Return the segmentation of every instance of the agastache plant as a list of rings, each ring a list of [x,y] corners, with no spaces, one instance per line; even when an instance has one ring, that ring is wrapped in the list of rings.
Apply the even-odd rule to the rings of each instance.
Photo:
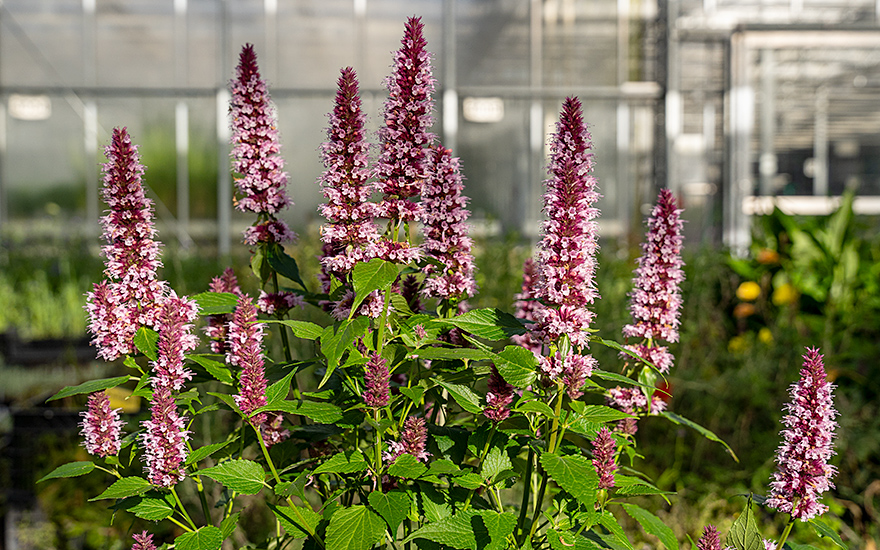
[[[263,327],[257,321],[257,310],[250,298],[242,296],[238,300],[232,320],[229,325],[227,363],[240,369],[239,380],[239,392],[235,397],[235,402],[244,414],[250,415],[257,409],[267,404],[266,395],[267,382],[265,377],[262,350]],[[250,416],[250,422],[256,426],[263,424],[267,418],[265,412]]]
[[[83,420],[80,424],[86,450],[90,454],[102,457],[112,456],[118,454],[121,444],[120,431],[124,423],[119,417],[119,409],[112,409],[106,392],[100,391],[89,395],[87,411],[81,413]]]

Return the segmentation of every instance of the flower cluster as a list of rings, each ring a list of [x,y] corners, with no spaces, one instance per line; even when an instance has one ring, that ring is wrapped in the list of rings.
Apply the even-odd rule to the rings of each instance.
[[[146,531],[144,531],[140,534],[135,534],[132,536],[135,543],[132,545],[131,550],[156,550],[155,542],[154,544],[153,540],[153,536]]]
[[[383,116],[384,126],[379,129],[380,153],[375,169],[379,190],[385,195],[379,206],[379,215],[393,220],[414,221],[420,218],[420,204],[409,200],[419,195],[431,167],[426,148],[430,147],[436,137],[429,130],[433,123],[433,102],[432,95],[435,85],[423,31],[424,25],[420,18],[412,17],[407,21],[401,47],[395,54],[393,72],[386,80],[389,96],[385,102]]]
[[[535,287],[537,280],[537,274],[534,259],[530,257],[525,260],[523,267],[523,279],[520,293],[516,294],[514,305],[516,317],[525,321],[533,323],[537,320],[537,313],[541,305],[535,294]],[[541,355],[543,346],[540,341],[533,338],[530,332],[512,336],[512,342],[531,351],[537,356]]]
[[[552,381],[561,383],[571,399],[576,399],[583,394],[581,390],[594,368],[598,368],[597,361],[590,355],[583,355],[575,353],[564,355],[558,351],[550,356],[543,356],[539,358],[539,365],[541,369]]]
[[[369,181],[370,176],[368,150],[364,129],[365,119],[359,94],[357,77],[353,68],[342,69],[334,108],[330,115],[330,125],[327,131],[328,141],[322,145],[323,162],[326,169],[320,178],[326,203],[320,206],[319,211],[329,222],[321,227],[321,238],[327,248],[321,260],[323,270],[341,278],[350,271],[357,262],[371,259],[369,247],[379,239],[379,232],[374,220],[378,213],[376,204],[369,201],[373,188]]]
[[[253,46],[247,43],[242,50],[235,78],[230,81],[231,93],[232,156],[234,169],[238,176],[234,179],[238,193],[237,208],[244,212],[253,212],[263,216],[260,223],[245,232],[245,239],[249,244],[279,242],[294,239],[294,234],[282,220],[275,219],[274,215],[292,203],[286,193],[287,173],[283,171],[284,162],[280,155],[280,145],[274,108],[270,101],[266,84],[260,75]]]
[[[114,128],[111,143],[104,151],[108,161],[104,166],[103,197],[110,211],[102,217],[103,237],[108,244],[104,248],[107,280],[97,283],[88,295],[86,308],[90,319],[89,327],[99,356],[109,362],[134,351],[133,337],[141,326],[153,327],[159,305],[165,292],[165,284],[157,279],[157,269],[162,265],[159,259],[160,245],[154,239],[156,233],[153,222],[152,201],[146,198],[142,183],[144,168],[140,163],[137,148],[132,142],[126,128]]]
[[[204,330],[206,335],[210,340],[210,348],[213,353],[221,354],[225,354],[227,350],[227,326],[232,317],[230,314],[219,314],[217,315],[211,315],[206,317],[206,326]],[[210,291],[221,293],[229,293],[239,296],[243,295],[238,283],[237,279],[232,268],[226,268],[221,276],[213,278],[209,286]]]
[[[642,338],[648,342],[628,347],[632,351],[649,361],[663,373],[668,372],[673,363],[673,357],[666,347],[655,345],[657,340],[678,342],[679,313],[681,302],[679,287],[684,278],[681,259],[682,237],[681,233],[683,222],[680,218],[681,210],[677,209],[674,195],[667,189],[662,189],[648,223],[646,241],[642,246],[643,253],[638,262],[640,266],[635,270],[634,289],[630,295],[630,308],[634,323],[626,325],[623,330],[624,336]]]
[[[597,221],[598,209],[593,206],[600,197],[596,189],[596,180],[590,173],[593,167],[590,136],[583,121],[580,100],[570,97],[565,100],[551,145],[551,157],[548,170],[552,178],[545,181],[544,209],[547,219],[542,223],[543,233],[537,258],[538,272],[538,284],[534,294],[547,306],[539,309],[533,332],[547,343],[554,342],[565,334],[576,347],[588,347],[589,336],[586,330],[596,314],[586,307],[599,297],[595,286],[594,277],[597,264],[595,256],[598,248]]]
[[[712,525],[707,525],[704,529],[703,534],[697,542],[697,550],[721,550],[720,537],[716,527]]]
[[[443,268],[430,264],[424,268],[426,275],[424,291],[427,296],[447,300],[458,300],[476,295],[477,287],[474,277],[474,259],[471,252],[472,242],[468,234],[467,220],[471,214],[466,208],[469,199],[462,194],[463,186],[459,160],[452,157],[451,151],[441,146],[431,149],[433,169],[426,180],[421,197],[423,209],[422,217],[424,237],[422,249],[426,256],[437,259],[443,264]]]
[[[119,409],[111,409],[110,400],[104,391],[89,394],[87,410],[82,413],[83,420],[80,424],[86,450],[91,455],[102,457],[117,455],[121,447],[120,432],[124,422],[119,419]]]
[[[649,410],[648,401],[644,393],[639,388],[623,388],[618,386],[609,390],[606,396],[607,405],[628,414],[636,416],[644,414],[656,415],[666,409],[666,403],[659,395],[653,394]],[[626,418],[618,422],[617,429],[620,433],[627,435],[634,435],[637,431],[637,418]]]
[[[257,311],[251,299],[243,295],[238,300],[229,329],[227,360],[229,364],[240,368],[239,383],[239,394],[235,396],[235,402],[242,412],[248,414],[267,404],[266,395],[267,383],[264,371],[264,361],[262,355],[262,346],[263,326],[257,322]],[[266,421],[265,412],[252,416],[250,420],[257,427]]]
[[[491,368],[491,372],[488,382],[488,389],[486,397],[487,406],[483,408],[483,414],[490,420],[495,423],[500,423],[509,417],[511,412],[510,407],[514,398],[514,388],[500,374],[494,364]]]
[[[295,307],[302,307],[305,303],[303,297],[297,294],[291,292],[283,291],[275,293],[268,293],[261,290],[260,297],[258,298],[256,307],[263,313],[270,315],[283,316],[291,309]]]
[[[364,380],[365,390],[363,396],[365,406],[373,408],[380,408],[388,405],[390,394],[389,382],[390,380],[390,374],[387,367],[387,361],[377,353],[372,353],[369,360],[365,366]]]
[[[195,349],[199,342],[197,337],[192,332],[192,324],[198,316],[198,308],[196,303],[185,298],[179,298],[173,290],[162,305],[156,324],[156,328],[159,333],[158,348],[158,358],[153,364],[153,376],[150,381],[153,388],[166,387],[174,391],[179,391],[187,380],[192,378],[193,373],[184,367],[185,354]]]
[[[777,469],[773,476],[766,505],[806,522],[829,509],[818,501],[821,494],[833,486],[831,479],[836,474],[836,468],[827,463],[833,454],[833,438],[837,424],[834,420],[837,413],[833,406],[832,390],[834,386],[827,381],[822,356],[817,348],[807,348],[799,381],[790,387],[791,401],[785,404],[786,415],[781,419],[785,428],[782,432],[783,440],[778,448],[776,457]]]
[[[383,459],[392,464],[401,454],[410,454],[420,461],[425,462],[431,455],[426,451],[427,437],[427,426],[424,418],[416,417],[408,417],[404,423],[400,437],[400,441],[396,441],[388,442],[389,450],[383,454]]]
[[[616,448],[616,444],[610,431],[605,426],[599,430],[596,438],[592,441],[593,447],[593,456],[592,463],[597,472],[599,478],[598,489],[609,489],[614,487],[614,473],[618,468],[614,460]]]
[[[260,427],[261,433],[266,447],[269,448],[289,438],[292,432],[282,427],[284,416],[280,413],[269,413],[265,422]]]

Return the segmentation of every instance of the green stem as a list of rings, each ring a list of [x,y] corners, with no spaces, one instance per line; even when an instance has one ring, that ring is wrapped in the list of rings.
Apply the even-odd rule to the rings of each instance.
[[[777,543],[775,547],[780,550],[783,548],[786,541],[792,529],[795,522],[794,517],[791,518],[784,530],[782,535]]]
[[[491,444],[493,438],[495,433],[495,428],[493,424],[493,427],[487,438],[486,442],[479,458],[479,465],[481,466],[487,454]],[[467,497],[464,505],[463,510],[467,510],[474,495],[477,489],[473,489],[475,490],[470,491]]]
[[[384,336],[387,319],[388,310],[390,305],[391,291],[387,289],[384,299],[383,310],[379,320],[378,334],[377,335],[376,349],[379,350],[383,349],[384,345]]]
[[[542,508],[542,504],[548,480],[548,475],[546,471],[541,471],[542,479],[541,484],[535,503],[535,508],[532,520],[532,523],[528,537],[526,540],[531,540],[535,533],[538,524],[537,520]]]
[[[381,454],[382,442],[382,434],[380,434],[378,429],[376,429],[375,442],[374,441],[375,451],[375,471],[377,479],[377,482],[381,482],[379,477],[382,466],[382,458]],[[374,410],[374,419],[378,426],[381,416],[380,410],[378,408]]]
[[[170,486],[171,493],[174,497],[177,504],[183,516],[194,530],[198,529],[186,510],[181,501],[174,487],[175,486]]]
[[[167,519],[178,526],[183,529],[187,532],[191,532],[194,530],[193,529],[180,522],[173,517],[169,516]]]
[[[554,412],[555,414],[550,432],[550,439],[548,443],[548,447],[547,452],[554,452],[559,444],[561,444],[562,434],[560,431],[559,419],[561,415],[561,410],[563,398],[563,387],[561,383],[557,383],[557,401]]]
[[[522,546],[524,540],[519,540],[519,537],[525,535],[524,524],[527,514],[531,488],[532,469],[534,458],[534,451],[530,445],[527,461],[526,470],[524,478],[524,488],[519,517],[517,524],[517,547]]]
[[[106,472],[117,477],[117,478],[121,479],[122,477],[120,473],[114,469],[115,470],[111,470],[95,464],[95,468]]]
[[[200,476],[196,475],[192,477],[194,478],[201,503],[202,509],[205,516],[205,521],[207,525],[212,525],[212,521],[209,507],[201,480]]]

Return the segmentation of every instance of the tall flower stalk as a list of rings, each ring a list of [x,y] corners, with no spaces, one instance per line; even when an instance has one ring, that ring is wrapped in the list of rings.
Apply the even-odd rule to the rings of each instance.
[[[114,128],[110,145],[104,149],[108,162],[103,165],[103,197],[110,210],[101,220],[104,240],[108,243],[102,250],[105,257],[105,280],[94,285],[92,292],[88,293],[86,308],[90,319],[89,328],[93,336],[92,344],[98,348],[98,355],[109,362],[134,351],[134,336],[141,326],[153,327],[160,303],[166,290],[166,284],[158,279],[157,270],[161,265],[159,244],[155,239],[152,202],[145,196],[142,181],[144,169],[140,162],[137,150],[125,128]]]
[[[257,322],[257,311],[251,299],[243,295],[238,301],[229,326],[229,336],[227,358],[228,363],[239,368],[239,392],[235,397],[236,403],[243,413],[248,414],[267,404],[266,394],[267,384],[264,371],[264,361],[262,355],[262,325]],[[259,426],[267,420],[266,413],[259,413],[249,419],[254,426]]]
[[[623,333],[627,338],[643,338],[641,343],[628,346],[630,350],[651,363],[662,373],[668,373],[675,359],[665,346],[658,345],[658,341],[677,342],[681,301],[679,286],[684,279],[683,264],[681,258],[683,222],[680,218],[681,210],[677,208],[674,196],[668,189],[662,189],[647,224],[646,240],[642,245],[642,255],[638,261],[639,267],[635,270],[634,288],[630,295],[630,307],[633,323],[624,326]]]
[[[102,457],[113,456],[119,453],[121,444],[120,431],[124,423],[119,418],[119,409],[112,409],[109,398],[103,390],[89,395],[87,410],[81,414],[84,418],[80,424],[86,450],[89,454]]]

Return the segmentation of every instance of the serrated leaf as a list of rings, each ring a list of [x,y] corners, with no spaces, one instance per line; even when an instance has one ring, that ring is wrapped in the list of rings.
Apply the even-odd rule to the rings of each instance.
[[[287,396],[289,392],[292,378],[296,375],[296,370],[292,369],[285,377],[268,387],[266,391],[266,397],[267,403],[272,403],[284,400]]]
[[[629,550],[633,550],[633,546],[628,539],[623,529],[611,513],[607,509],[598,519],[598,522],[610,532],[612,540],[620,544]]]
[[[352,270],[352,282],[355,295],[351,310],[353,313],[357,311],[359,307],[370,293],[377,290],[382,291],[388,290],[399,274],[396,264],[377,258],[375,258],[369,261],[357,263]]]
[[[412,351],[409,356],[429,360],[444,360],[448,361],[455,360],[471,360],[476,361],[490,359],[494,354],[477,349],[465,348],[426,347]]]
[[[459,467],[451,461],[446,459],[440,459],[432,462],[431,461],[427,475],[433,475],[437,476],[442,475],[457,474],[461,471]]]
[[[337,406],[331,403],[314,401],[278,401],[259,408],[253,413],[279,411],[298,415],[305,416],[318,423],[325,424],[332,424],[343,419],[342,410]]]
[[[185,461],[185,465],[195,464],[204,459],[210,456],[214,453],[223,448],[232,442],[232,440],[222,442],[208,445],[196,449],[191,452]]]
[[[369,326],[369,319],[365,316],[359,316],[352,319],[339,322],[325,328],[320,337],[320,348],[327,360],[327,371],[319,387],[323,385],[339,364],[339,360],[343,354],[356,339],[364,334]]]
[[[363,455],[359,450],[342,452],[334,455],[313,471],[314,475],[325,473],[353,473],[362,471],[369,468]]]
[[[124,498],[137,495],[141,495],[154,487],[147,480],[139,477],[123,477],[115,482],[102,493],[98,496],[89,500],[92,501],[107,499],[113,499]]]
[[[551,550],[602,550],[602,547],[589,540],[574,533],[566,531],[557,531],[553,529],[548,529],[547,536]]]
[[[555,418],[555,412],[545,402],[534,400],[532,401],[528,401],[517,406],[515,411],[520,412],[529,412],[538,413],[550,418]]]
[[[238,301],[238,296],[232,293],[204,292],[191,297],[198,305],[201,315],[220,315],[233,313]]]
[[[475,394],[469,387],[461,385],[448,383],[437,379],[431,379],[435,382],[447,390],[454,399],[464,410],[473,414],[481,414],[483,408],[480,402],[480,397]]]
[[[284,325],[291,329],[295,337],[311,340],[317,340],[322,334],[325,328],[311,322],[296,320],[266,320],[260,322],[269,323],[275,323]]]
[[[155,330],[145,327],[140,327],[136,333],[133,342],[138,351],[151,360],[155,362],[158,358],[158,343],[159,335]]]
[[[590,339],[591,342],[595,342],[615,350],[626,355],[642,364],[653,366],[643,358],[636,353],[617,342],[612,340],[606,340],[593,334]]]
[[[592,506],[597,500],[598,476],[591,462],[584,457],[576,456],[561,456],[546,452],[541,455],[541,464],[553,480],[563,489],[577,499],[582,506]]]
[[[267,258],[270,266],[279,274],[300,285],[305,290],[307,290],[306,286],[301,278],[298,266],[294,258],[285,253],[282,247],[277,244],[268,248]]]
[[[145,497],[139,497],[139,501],[133,506],[126,509],[139,518],[150,521],[159,521],[171,516],[174,512],[172,506],[163,498]]]
[[[222,401],[226,405],[232,410],[242,416],[245,417],[244,413],[243,413],[235,402],[233,396],[227,394],[216,392],[207,392],[207,394],[215,397]]]
[[[148,387],[150,375],[145,372],[138,381],[135,388],[129,397],[141,397],[149,399],[152,397],[152,391],[150,387]]]
[[[287,534],[295,539],[302,539],[307,537],[316,532],[318,525],[322,519],[321,515],[315,512],[311,508],[300,506],[296,507],[284,506],[277,506],[267,503],[270,508],[285,530]]]
[[[685,426],[693,429],[708,439],[719,443],[725,447],[735,461],[739,462],[738,458],[730,446],[711,431],[688,419],[677,414],[668,411],[664,411],[659,414],[676,424]]]
[[[369,503],[379,514],[385,521],[389,527],[392,533],[396,533],[398,527],[407,516],[409,512],[412,502],[411,498],[407,493],[400,491],[391,491],[384,493],[378,491],[374,491],[368,494]]]
[[[419,386],[415,386],[410,388],[404,387],[400,387],[400,392],[412,401],[415,406],[419,406],[420,403],[425,392],[425,388]]]
[[[81,394],[92,393],[115,387],[127,382],[131,377],[128,376],[122,376],[118,377],[95,380],[92,380],[76,386],[69,386],[64,388],[48,399],[47,402],[72,396]]]
[[[95,469],[95,464],[88,461],[82,461],[78,462],[73,462],[62,465],[56,468],[36,482],[39,483],[51,479],[76,477],[84,475],[89,473]]]
[[[175,540],[175,550],[217,550],[221,547],[223,540],[222,531],[218,528],[214,526],[206,526],[194,531],[178,536]]]
[[[485,479],[490,480],[490,483],[494,482],[496,476],[502,472],[514,468],[508,455],[501,446],[492,446],[486,456],[481,465],[481,476]]]
[[[667,526],[655,515],[633,504],[623,503],[622,505],[626,512],[642,526],[646,533],[653,535],[659,538],[661,543],[669,550],[679,550],[679,545],[672,530]]]
[[[453,326],[465,331],[478,337],[490,340],[498,340],[525,333],[527,329],[513,316],[495,308],[483,308],[469,311],[459,316],[448,319],[436,320],[437,323]]]
[[[394,462],[389,467],[387,471],[388,475],[398,477],[412,479],[417,478],[428,470],[427,466],[417,460],[417,458],[410,454],[402,454],[396,458]]]
[[[471,472],[454,478],[454,482],[459,485],[463,487],[471,490],[476,489],[482,486],[484,482],[482,476],[476,473]]]
[[[222,539],[224,540],[233,534],[240,517],[241,512],[236,512],[225,518],[222,522],[220,526]]]
[[[426,525],[409,535],[403,542],[405,543],[418,538],[428,540],[460,550],[499,550],[507,548],[507,538],[512,534],[516,524],[516,517],[509,513],[500,514],[489,510],[468,510]]]
[[[838,534],[826,524],[814,518],[810,520],[810,523],[820,537],[827,537],[839,547],[845,550],[849,550]]]
[[[616,373],[597,369],[592,371],[591,376],[598,378],[615,382],[619,384],[624,384],[632,386],[637,386],[649,391],[651,391],[655,388],[648,387],[641,383],[626,376]]]
[[[265,256],[264,249],[263,247],[258,247],[251,256],[250,266],[252,271],[260,282],[260,286],[264,286],[271,274],[270,266]]]
[[[188,355],[185,357],[201,366],[213,377],[217,380],[227,385],[234,385],[234,380],[232,374],[228,366],[224,363],[219,362],[204,355],[195,354],[193,355]]]
[[[763,550],[764,548],[762,537],[757,527],[752,511],[752,500],[749,498],[745,507],[739,517],[735,520],[728,533],[727,538],[728,544],[733,546],[737,550]]]
[[[536,377],[536,370],[538,361],[535,355],[529,350],[520,346],[508,346],[496,355],[495,365],[500,375],[510,384],[519,388],[525,388],[533,384]]]
[[[601,405],[585,405],[581,414],[576,416],[576,421],[595,423],[600,424],[635,417],[613,408]]]
[[[257,494],[264,485],[265,472],[259,464],[249,460],[240,459],[225,462],[217,466],[198,471],[198,474],[206,476],[241,494]]]
[[[325,541],[326,547],[336,550],[368,550],[384,538],[386,527],[383,519],[363,505],[357,505],[336,510],[330,520]]]

